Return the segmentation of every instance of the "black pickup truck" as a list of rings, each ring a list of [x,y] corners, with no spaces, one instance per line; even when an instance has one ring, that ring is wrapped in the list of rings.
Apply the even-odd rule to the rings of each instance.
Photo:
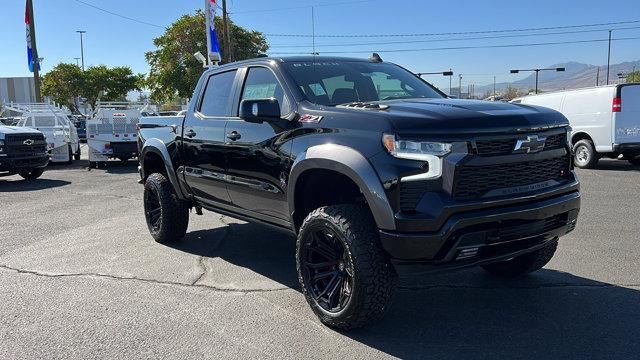
[[[373,56],[370,60],[318,57],[262,58],[228,64],[207,70],[200,79],[185,117],[144,117],[139,124],[140,177],[144,187],[144,208],[149,230],[157,242],[180,241],[187,231],[190,208],[200,215],[203,209],[281,229],[295,236],[297,269],[303,295],[323,323],[341,330],[361,326],[383,316],[398,277],[479,265],[493,275],[507,277],[523,275],[541,268],[553,257],[559,238],[575,228],[580,205],[579,182],[573,170],[567,120],[560,113],[544,108],[514,104],[452,99],[407,70]]]
[[[18,174],[27,180],[32,180],[36,179],[42,175],[50,159],[47,149],[47,144],[43,133],[33,129],[21,127],[7,126],[0,124],[0,176],[5,176]]]

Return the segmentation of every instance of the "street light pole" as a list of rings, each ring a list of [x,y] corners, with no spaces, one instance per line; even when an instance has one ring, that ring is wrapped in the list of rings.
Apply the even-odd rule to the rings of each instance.
[[[83,73],[85,69],[84,61],[83,42],[83,34],[87,32],[82,30],[81,30],[75,31],[80,34],[81,50],[81,62],[82,66],[81,66]]]
[[[517,74],[520,72],[535,72],[535,94],[538,94],[539,72],[542,71],[549,71],[564,72],[566,68],[560,67],[562,68],[549,68],[527,69],[516,69],[510,70],[511,75],[512,74]]]

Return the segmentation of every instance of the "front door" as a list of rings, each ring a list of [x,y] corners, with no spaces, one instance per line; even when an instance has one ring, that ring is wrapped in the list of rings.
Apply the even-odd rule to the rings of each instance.
[[[228,190],[234,206],[252,212],[254,216],[261,217],[265,220],[278,222],[289,221],[288,207],[285,194],[287,178],[291,164],[290,149],[290,142],[284,141],[288,128],[286,120],[279,126],[273,123],[250,123],[236,117],[227,121],[226,136],[226,152],[228,160]],[[246,99],[254,99],[275,98],[279,101],[282,115],[288,114],[290,109],[287,97],[280,83],[272,70],[266,67],[252,67],[247,70],[246,78],[240,96],[239,102]],[[238,112],[237,105],[234,109],[236,116]]]
[[[197,106],[193,114],[188,113],[182,130],[183,138],[183,173],[187,184],[198,199],[213,205],[230,204],[230,200],[225,181],[226,159],[224,150],[225,134],[225,125],[230,113],[233,100],[232,92],[234,91],[237,70],[232,70],[211,75],[204,87]]]

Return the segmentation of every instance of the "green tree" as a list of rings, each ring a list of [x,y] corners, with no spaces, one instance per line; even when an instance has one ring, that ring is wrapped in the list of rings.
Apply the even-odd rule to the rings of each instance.
[[[83,74],[84,80],[82,90],[82,94],[87,100],[91,107],[95,108],[98,99],[105,101],[113,101],[126,100],[127,93],[132,90],[140,90],[143,84],[143,75],[135,75],[131,69],[125,66],[110,68],[104,65],[90,66]]]
[[[157,102],[170,101],[176,97],[185,98],[191,97],[194,88],[203,70],[202,64],[192,55],[198,51],[206,55],[207,53],[204,13],[199,10],[194,14],[184,15],[167,28],[163,35],[153,40],[157,50],[147,52],[145,56],[151,68],[145,84],[151,90],[151,98]],[[234,59],[239,60],[253,58],[265,53],[269,48],[263,33],[242,28],[229,21],[229,31],[233,47]],[[218,30],[218,39],[221,49],[225,48],[222,35],[222,19],[215,17],[215,25]]]
[[[627,83],[640,83],[640,71],[636,71],[628,74],[628,76],[626,80]]]
[[[71,110],[76,110],[74,98],[82,93],[84,81],[81,70],[76,64],[60,63],[42,77],[42,93],[50,98],[57,103],[67,105]]]

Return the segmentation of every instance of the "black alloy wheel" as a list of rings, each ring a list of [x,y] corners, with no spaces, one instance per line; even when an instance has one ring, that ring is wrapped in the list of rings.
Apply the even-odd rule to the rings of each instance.
[[[353,287],[354,275],[353,264],[342,242],[338,239],[338,235],[326,227],[319,226],[312,229],[309,235],[303,243],[302,259],[304,280],[308,287],[311,296],[321,308],[330,313],[337,313],[344,309],[350,301]]]
[[[162,209],[158,195],[156,191],[151,190],[144,192],[144,205],[146,220],[151,232],[157,232],[160,230]]]

